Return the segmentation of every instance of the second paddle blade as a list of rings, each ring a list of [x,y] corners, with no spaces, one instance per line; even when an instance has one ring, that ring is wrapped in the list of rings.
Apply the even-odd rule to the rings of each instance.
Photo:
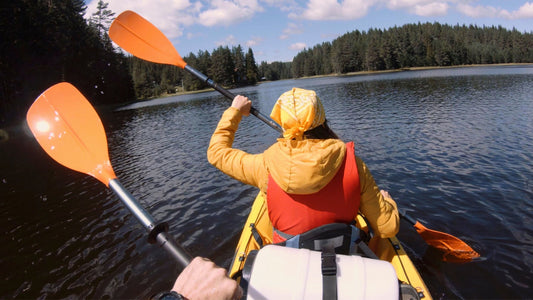
[[[174,65],[184,69],[186,64],[168,38],[156,27],[148,21],[133,11],[123,11],[113,22],[109,30],[109,35],[112,40],[122,48],[135,56],[145,60],[157,63]]]

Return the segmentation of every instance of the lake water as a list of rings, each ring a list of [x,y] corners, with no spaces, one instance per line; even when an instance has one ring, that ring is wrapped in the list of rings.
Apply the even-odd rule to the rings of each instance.
[[[429,228],[453,234],[465,241],[482,255],[481,259],[465,264],[443,263],[434,257],[410,225],[402,222],[400,238],[437,299],[493,299],[532,298],[533,292],[533,66],[484,67],[415,71],[360,76],[332,77],[271,82],[232,91],[249,96],[257,109],[267,115],[279,95],[293,87],[314,89],[322,99],[331,127],[346,141],[355,140],[357,154],[365,160],[380,188],[388,190],[402,208]],[[171,287],[179,269],[164,251],[146,243],[145,231],[106,187],[91,177],[68,170],[52,161],[21,128],[10,129],[11,139],[0,143],[0,227],[4,232],[0,237],[0,298],[94,298],[98,299],[143,298]],[[205,154],[212,131],[229,102],[215,91],[147,101],[100,114],[107,133],[112,164],[121,182],[158,221],[169,221],[171,234],[191,253],[208,257],[226,268],[229,264],[241,230],[257,190],[227,177],[209,164]],[[278,137],[276,132],[252,116],[241,122],[234,146],[254,154],[264,150]]]

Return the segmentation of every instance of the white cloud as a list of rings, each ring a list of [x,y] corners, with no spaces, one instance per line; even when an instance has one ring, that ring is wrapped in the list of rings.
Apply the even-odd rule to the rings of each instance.
[[[440,16],[446,16],[452,7],[456,7],[458,11],[468,16],[477,18],[482,17],[512,19],[518,19],[533,18],[533,2],[529,1],[522,5],[518,10],[510,11],[497,7],[482,5],[475,6],[470,3],[477,2],[481,2],[478,0],[308,0],[304,6],[297,9],[293,7],[288,17],[295,19],[304,19],[317,21],[326,20],[352,20],[365,17],[372,8],[379,9],[388,9],[394,11],[402,10],[411,14],[425,17]],[[281,38],[287,38],[288,34],[283,34]]]
[[[231,1],[225,0],[215,0],[210,2],[210,8],[202,12],[198,16],[198,23],[205,26],[228,25],[235,24],[249,19],[253,17],[255,13],[263,11],[263,8],[258,4],[257,0],[235,0]]]
[[[273,6],[280,6],[296,4],[294,0],[261,0],[261,1]]]
[[[427,16],[425,17],[434,16],[442,16],[447,14],[449,7],[450,6],[446,3],[440,2],[436,2],[432,3],[424,4],[420,5],[416,5],[411,9],[409,11],[414,14],[421,16]]]
[[[230,35],[225,38],[225,39],[220,41],[216,41],[215,44],[217,46],[230,46],[237,45],[238,43],[236,37],[232,35]]]
[[[461,13],[467,16],[475,18],[483,17],[487,17],[492,18],[497,16],[498,15],[498,11],[496,8],[487,6],[480,6],[482,5],[474,6],[466,4],[458,4],[457,6],[457,10]]]
[[[306,9],[301,14],[291,13],[289,16],[293,18],[301,18],[311,20],[348,20],[360,18],[364,16],[368,13],[368,9],[374,4],[375,0],[341,0],[340,4],[337,0],[310,0],[307,5]]]
[[[308,46],[304,43],[294,43],[295,44],[291,44],[289,47],[290,50],[294,50],[299,51],[304,49]]]
[[[447,14],[450,7],[450,3],[455,3],[461,0],[389,0],[391,1],[382,0],[383,4],[389,9],[394,10],[404,10],[411,14],[427,17],[436,16],[442,16]]]
[[[289,23],[287,27],[283,30],[283,34],[280,37],[281,40],[283,40],[287,39],[292,35],[300,34],[303,33],[303,30],[300,25],[293,23]]]
[[[208,7],[198,0],[130,0],[126,1],[122,0],[106,0],[109,4],[108,9],[112,10],[117,15],[126,10],[131,10],[138,13],[152,23],[171,39],[182,36],[184,27],[190,26],[194,24],[198,24],[210,27],[220,25],[229,25],[238,23],[251,18],[257,13],[263,11],[257,0],[217,0],[209,1]],[[86,16],[89,16],[96,11],[98,0],[89,0],[87,6]]]
[[[295,0],[261,0],[261,2],[265,3],[271,6],[279,8],[282,12],[289,12],[294,10],[298,8],[298,6],[299,6]]]
[[[527,2],[522,6],[518,10],[510,12],[508,10],[491,6],[486,6],[480,5],[474,6],[466,4],[458,4],[457,9],[460,13],[473,18],[495,18],[514,19],[518,19],[533,18],[533,2]]]
[[[422,6],[430,4],[437,2],[446,2],[446,0],[439,1],[437,0],[390,0],[388,1],[382,1],[388,8],[393,10],[404,9],[410,9],[415,7],[416,6]]]
[[[246,46],[250,48],[259,44],[263,41],[263,38],[259,37],[253,37],[252,39],[248,40],[245,44]]]
[[[450,7],[449,3],[454,3],[460,0],[309,0],[305,9],[300,13],[293,11],[289,16],[292,18],[299,18],[311,20],[351,20],[361,18],[367,15],[370,9],[375,6],[392,10],[405,10],[412,14],[423,16],[441,16],[446,14]]]
[[[513,13],[513,17],[516,19],[531,18],[533,18],[533,2],[527,2],[522,6],[520,7],[518,11],[516,11]]]
[[[125,10],[131,10],[136,12],[148,20],[161,30],[167,37],[171,38],[180,37],[183,33],[183,27],[191,25],[195,22],[194,15],[200,10],[202,6],[200,2],[192,3],[188,0],[150,0],[152,1],[136,0],[121,1],[117,0],[108,0],[109,6],[107,7],[115,13],[115,17]],[[87,5],[86,17],[90,17],[96,10],[98,0],[91,0]]]

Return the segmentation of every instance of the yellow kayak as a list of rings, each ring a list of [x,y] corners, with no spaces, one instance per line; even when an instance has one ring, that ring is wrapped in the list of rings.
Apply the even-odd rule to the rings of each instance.
[[[263,194],[259,193],[254,202],[250,213],[245,224],[236,249],[232,263],[229,270],[230,277],[239,280],[248,257],[251,251],[263,248],[267,245],[272,243],[273,228],[269,219],[267,207]],[[432,299],[430,293],[421,276],[396,237],[385,239],[374,237],[368,243],[369,247],[379,259],[390,263],[394,269],[397,278],[400,284],[414,288],[419,299]],[[367,231],[366,224],[363,217],[357,216],[357,226],[362,230]],[[416,297],[407,297],[410,299],[416,299]]]

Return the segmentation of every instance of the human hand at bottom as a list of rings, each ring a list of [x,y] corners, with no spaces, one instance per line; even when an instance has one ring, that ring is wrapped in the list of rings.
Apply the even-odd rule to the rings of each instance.
[[[230,279],[226,274],[226,270],[216,265],[208,259],[199,257],[195,257],[192,261],[183,271],[178,277],[172,289],[187,299],[192,300],[215,299],[225,299],[230,300],[242,298],[243,294],[242,290],[235,280]]]

